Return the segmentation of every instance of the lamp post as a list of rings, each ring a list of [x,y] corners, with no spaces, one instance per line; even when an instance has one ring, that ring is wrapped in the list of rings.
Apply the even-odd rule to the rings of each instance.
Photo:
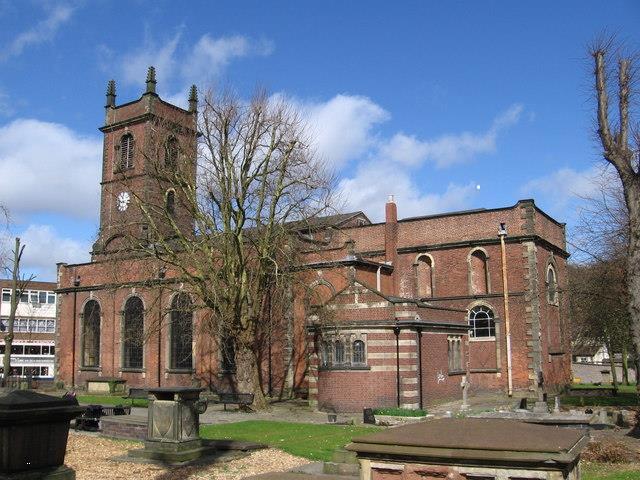
[[[511,357],[511,338],[509,312],[509,299],[507,273],[505,239],[507,235],[506,223],[500,223],[498,234],[500,239],[501,247],[502,273],[505,326],[507,357],[508,394],[511,397],[513,393],[513,387]]]

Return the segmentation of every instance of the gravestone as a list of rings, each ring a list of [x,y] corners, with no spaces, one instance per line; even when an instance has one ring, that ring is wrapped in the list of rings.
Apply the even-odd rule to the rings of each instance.
[[[30,479],[61,480],[71,480],[76,478],[73,470],[65,466],[64,462],[70,421],[80,415],[84,409],[78,406],[77,399],[68,397],[61,398],[24,390],[0,391],[0,480],[23,480]]]
[[[200,438],[199,433],[199,415],[206,410],[206,402],[199,401],[199,394],[204,389],[189,387],[149,388],[149,399],[147,429],[147,437],[144,443],[144,449],[131,450],[127,453],[131,456],[171,464],[180,464],[196,460],[215,452],[215,447]]]

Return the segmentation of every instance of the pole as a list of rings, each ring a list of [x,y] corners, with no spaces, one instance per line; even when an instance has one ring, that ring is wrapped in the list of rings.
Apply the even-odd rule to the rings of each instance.
[[[418,328],[417,333],[418,355],[418,373],[419,379],[418,377],[419,399],[419,408],[423,410],[423,395],[422,380],[423,376],[422,363],[422,332],[420,328]]]
[[[72,351],[71,374],[71,386],[72,390],[75,389],[75,384],[76,352],[76,339],[77,305],[77,290],[74,290],[73,297],[72,335]]]
[[[510,322],[509,313],[509,299],[507,275],[506,255],[505,238],[507,234],[505,224],[501,224],[500,227],[499,234],[501,245],[502,273],[503,287],[503,297],[505,317],[505,333],[506,337],[507,359],[508,391],[509,396],[513,395],[512,367],[511,362],[512,358],[511,345]]]
[[[396,337],[396,372],[397,394],[397,407],[400,408],[400,373],[399,350],[399,341],[400,327],[394,327],[394,333]]]
[[[157,382],[159,388],[161,385],[161,349],[162,339],[161,335],[162,327],[162,285],[159,289],[158,300],[158,324],[157,328],[158,330],[157,353]]]

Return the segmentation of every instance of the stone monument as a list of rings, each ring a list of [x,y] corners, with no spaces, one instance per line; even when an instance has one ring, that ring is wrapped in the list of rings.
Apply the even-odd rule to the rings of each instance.
[[[34,479],[57,480],[72,480],[76,478],[74,471],[63,464],[65,455],[70,421],[80,415],[84,409],[78,406],[77,399],[68,397],[62,398],[42,394],[27,390],[0,391],[0,480],[21,480]]]
[[[147,429],[147,437],[144,443],[144,449],[129,450],[129,456],[170,464],[180,464],[193,461],[214,453],[216,447],[199,437],[199,415],[206,410],[206,402],[199,400],[199,394],[204,389],[189,387],[166,387],[149,389],[149,399]]]

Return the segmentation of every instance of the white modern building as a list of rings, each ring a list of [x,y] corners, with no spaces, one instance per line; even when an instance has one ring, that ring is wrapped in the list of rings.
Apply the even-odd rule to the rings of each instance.
[[[56,295],[53,291],[56,285],[54,282],[30,282],[28,288],[21,294],[17,308],[14,326],[14,336],[11,359],[11,376],[29,376],[42,379],[53,379],[54,371],[56,316]],[[4,354],[5,350],[4,334],[6,333],[10,311],[12,291],[10,280],[0,280],[1,293],[0,314],[0,354]],[[2,373],[2,366],[0,361],[0,373]]]

